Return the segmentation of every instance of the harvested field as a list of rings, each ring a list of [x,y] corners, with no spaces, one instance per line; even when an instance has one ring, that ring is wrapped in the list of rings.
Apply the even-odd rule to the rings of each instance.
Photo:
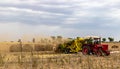
[[[84,54],[83,56],[81,52],[77,54],[48,54],[37,52],[32,53],[28,52],[22,52],[22,54],[17,52],[15,53],[7,53],[1,54],[1,61],[0,59],[1,65],[1,69],[59,69],[57,68],[62,69],[120,69],[120,59],[119,61],[120,57],[120,53],[114,53],[109,56],[102,57],[98,57],[93,55],[85,56]]]
[[[58,54],[52,51],[51,51],[50,52],[48,48],[48,45],[44,47],[43,46],[45,45],[42,45],[36,44],[37,47],[35,48],[38,50],[32,50],[34,45],[35,44],[30,43],[26,44],[28,43],[23,44],[23,49],[24,47],[23,51],[25,52],[20,52],[21,51],[20,47],[15,47],[15,46],[19,46],[19,43],[0,43],[0,49],[1,47],[0,56],[0,69],[120,69],[120,43],[107,43],[109,46],[109,50],[111,51],[111,55],[110,56],[98,57],[94,55],[84,56],[86,55],[84,55],[80,52],[76,54],[60,54],[60,53]],[[18,52],[10,52],[10,48],[11,49],[15,51],[14,49],[18,48],[17,49],[19,50],[17,50]],[[27,46],[26,48],[27,44],[29,46],[30,50],[29,50]],[[50,50],[53,50],[52,49],[52,47],[50,47]],[[9,47],[13,46],[12,48]],[[29,52],[25,51],[28,50]],[[51,44],[50,46],[52,46]],[[41,48],[42,46],[42,50]],[[47,47],[47,49],[45,48]],[[46,50],[47,50],[48,50],[47,52]]]
[[[120,51],[120,42],[108,42],[110,43],[106,43],[104,44],[108,44],[109,48],[109,50],[114,51]]]

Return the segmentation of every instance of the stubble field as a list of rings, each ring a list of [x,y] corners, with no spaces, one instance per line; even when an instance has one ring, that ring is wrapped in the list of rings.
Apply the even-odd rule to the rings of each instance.
[[[49,48],[52,48],[47,50],[49,51],[45,51],[45,48],[41,47],[44,49],[40,49],[40,51],[36,50],[38,51],[31,49],[33,50],[28,50],[29,52],[24,51],[24,48],[22,52],[9,52],[12,50],[10,50],[11,48],[10,47],[14,45],[19,45],[19,43],[13,43],[9,42],[7,43],[0,43],[0,50],[1,48],[0,55],[0,69],[120,69],[120,43],[116,42],[118,43],[107,43],[109,46],[109,50],[111,51],[111,55],[110,56],[98,57],[94,55],[90,55],[88,56],[82,55],[82,53],[80,52],[76,54],[60,54],[60,53],[58,54],[54,52],[52,47]],[[28,43],[27,46],[32,45],[30,46],[35,46],[34,44]],[[23,46],[26,45],[25,43]],[[13,47],[12,49],[14,49]],[[16,49],[18,49],[17,47]],[[19,50],[21,50],[20,48]],[[25,50],[27,50],[26,48]]]

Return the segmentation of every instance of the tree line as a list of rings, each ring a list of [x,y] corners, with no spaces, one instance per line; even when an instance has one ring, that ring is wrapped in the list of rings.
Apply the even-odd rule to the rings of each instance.
[[[106,42],[107,38],[109,41],[110,42],[114,42],[114,38],[110,37],[106,38],[102,38],[102,42]]]
[[[106,42],[108,40],[110,42],[114,42],[114,38],[110,37],[106,38],[102,38],[101,40],[102,42]],[[54,42],[57,38],[58,41],[61,41],[63,37],[61,36],[51,36],[51,37]],[[35,43],[35,38],[33,38],[32,42]],[[18,42],[21,42],[21,39],[19,39]],[[72,39],[74,38],[67,38],[71,40]],[[119,40],[119,42],[120,42],[120,41]]]

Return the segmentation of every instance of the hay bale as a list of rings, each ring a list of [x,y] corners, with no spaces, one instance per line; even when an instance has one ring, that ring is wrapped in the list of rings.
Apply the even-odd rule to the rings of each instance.
[[[45,50],[48,51],[53,51],[53,46],[49,44],[47,45],[45,45]]]
[[[9,49],[10,52],[20,52],[21,51],[21,47],[18,45],[11,45]]]
[[[35,47],[35,51],[53,51],[53,49],[52,45],[47,44],[49,45],[44,45],[36,44]]]
[[[34,51],[44,51],[45,49],[44,50],[44,45],[36,44],[34,49],[36,50]]]
[[[24,46],[23,44],[22,51],[25,52],[29,52],[33,51],[33,47],[29,44],[25,44]]]

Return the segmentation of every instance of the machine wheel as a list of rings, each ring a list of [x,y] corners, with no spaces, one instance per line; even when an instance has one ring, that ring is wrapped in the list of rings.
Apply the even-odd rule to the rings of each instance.
[[[65,51],[65,55],[66,54],[70,53],[70,50],[69,49],[65,49],[64,53]]]
[[[90,47],[88,46],[83,46],[83,47],[82,51],[83,55],[90,55]]]
[[[106,55],[102,49],[100,47],[96,53],[97,56],[105,56]]]
[[[105,52],[107,57],[108,56],[110,55],[110,51],[107,51]]]

